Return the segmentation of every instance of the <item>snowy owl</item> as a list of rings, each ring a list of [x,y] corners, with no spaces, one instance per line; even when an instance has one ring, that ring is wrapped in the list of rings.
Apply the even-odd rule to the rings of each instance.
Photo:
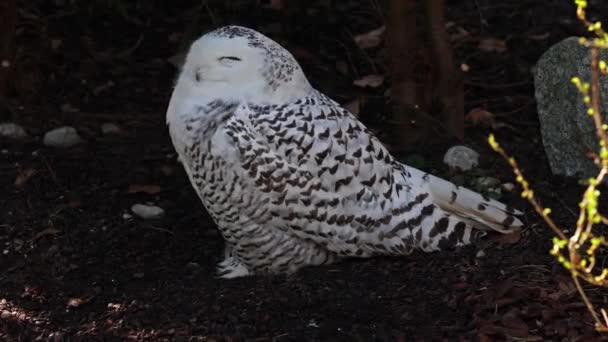
[[[507,234],[521,227],[520,213],[503,204],[397,161],[374,135],[346,109],[312,87],[294,57],[276,42],[254,30],[237,26],[226,26],[205,34],[191,45],[167,109],[167,121],[172,141],[193,187],[217,225],[226,243],[224,260],[218,264],[220,277],[230,278],[261,273],[288,273],[305,266],[326,264],[348,257],[368,257],[376,255],[406,255],[416,249],[430,252],[470,243],[476,232],[492,230]]]

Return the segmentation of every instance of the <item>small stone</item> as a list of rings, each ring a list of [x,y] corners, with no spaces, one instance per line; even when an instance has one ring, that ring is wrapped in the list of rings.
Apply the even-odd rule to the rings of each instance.
[[[485,195],[492,199],[499,200],[500,200],[502,196],[502,192],[501,188],[497,187],[495,188],[489,188],[485,193]]]
[[[83,143],[84,141],[78,134],[76,130],[73,127],[65,126],[63,127],[57,128],[47,132],[44,136],[43,141],[44,145],[51,147],[67,148]]]
[[[63,104],[60,108],[62,112],[69,113],[75,113],[79,111],[79,109],[68,103],[64,104]]]
[[[132,218],[133,216],[131,214],[127,213],[123,213],[122,218],[126,220],[128,220]],[[106,228],[104,227],[102,227],[102,230],[106,230]]]
[[[164,214],[164,210],[158,206],[139,204],[134,204],[131,208],[133,213],[141,218],[146,219],[156,219],[162,217]]]
[[[122,133],[122,129],[117,125],[112,123],[105,123],[101,125],[101,132],[106,135],[117,135],[121,133]]]
[[[510,192],[514,190],[515,186],[513,183],[505,183],[501,185],[501,187],[502,189],[508,192]]]
[[[0,123],[0,137],[6,138],[14,140],[20,140],[27,139],[28,135],[23,127],[14,123]]]
[[[476,254],[476,258],[484,258],[486,255],[485,251],[483,250],[479,250]]]
[[[477,178],[477,185],[484,189],[488,189],[499,184],[500,184],[500,180],[497,179],[493,177],[481,177]]]
[[[70,308],[77,308],[86,302],[83,299],[79,298],[70,298],[67,303],[67,307]]]
[[[452,169],[457,169],[461,171],[468,171],[472,169],[478,165],[479,161],[479,153],[468,147],[460,145],[452,146],[444,155],[443,162]]]

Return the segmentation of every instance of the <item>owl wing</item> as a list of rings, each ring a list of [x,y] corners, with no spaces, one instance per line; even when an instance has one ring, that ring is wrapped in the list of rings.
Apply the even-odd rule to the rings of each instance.
[[[368,129],[346,110],[327,98],[320,96],[277,107],[241,107],[225,127],[226,132],[239,154],[239,165],[248,176],[249,190],[259,193],[268,210],[264,226],[289,231],[296,236],[322,244],[334,252],[346,252],[343,248],[352,248],[352,240],[364,240],[366,234],[372,235],[375,229],[390,219],[395,210],[399,210],[412,201],[409,181],[404,166],[393,159],[386,149]]]

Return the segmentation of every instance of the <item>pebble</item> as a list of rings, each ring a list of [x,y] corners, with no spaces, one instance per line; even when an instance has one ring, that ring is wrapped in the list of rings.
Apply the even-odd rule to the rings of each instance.
[[[452,169],[458,169],[462,171],[468,171],[476,167],[479,163],[479,153],[472,149],[468,147],[461,145],[457,145],[450,148],[444,155],[443,162],[447,165]]]
[[[0,123],[0,137],[16,140],[20,140],[27,139],[28,135],[23,127],[14,123]]]
[[[497,179],[492,177],[481,177],[477,179],[477,184],[482,187],[486,189],[488,189],[497,185],[500,184],[500,180]]]
[[[106,135],[116,135],[122,133],[122,129],[117,125],[113,123],[105,123],[101,125],[101,132]]]
[[[134,204],[131,208],[132,212],[139,217],[145,219],[156,219],[162,217],[164,214],[164,210],[157,206],[148,205],[140,204]]]
[[[45,134],[43,138],[43,142],[45,146],[63,148],[67,148],[83,143],[84,141],[78,134],[75,128],[68,126],[63,126],[65,127],[56,128],[49,131]]]
[[[514,190],[515,186],[513,183],[505,183],[501,186],[503,190],[510,192]]]

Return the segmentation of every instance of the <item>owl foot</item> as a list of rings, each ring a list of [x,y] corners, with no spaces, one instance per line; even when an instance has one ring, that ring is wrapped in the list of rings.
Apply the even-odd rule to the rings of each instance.
[[[217,269],[217,273],[220,278],[228,279],[246,276],[252,274],[247,268],[244,264],[243,264],[237,259],[233,257],[228,257],[223,261],[218,264]]]

